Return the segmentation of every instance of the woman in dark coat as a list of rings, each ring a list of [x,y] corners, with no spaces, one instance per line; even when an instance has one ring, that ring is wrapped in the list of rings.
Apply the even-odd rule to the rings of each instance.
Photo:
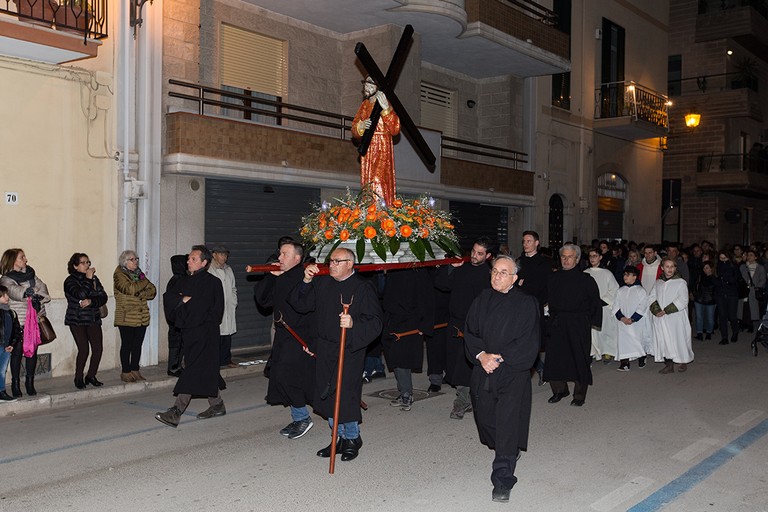
[[[720,329],[722,338],[719,344],[724,345],[729,344],[728,335],[728,328],[729,322],[731,327],[731,343],[737,342],[739,329],[737,314],[737,309],[739,300],[738,295],[737,282],[739,270],[728,251],[722,250],[718,252],[718,258],[716,270],[717,276],[714,282],[715,287],[714,292],[717,308]]]
[[[104,385],[96,377],[103,350],[102,320],[100,314],[100,307],[107,303],[108,298],[87,255],[83,253],[74,253],[69,260],[67,267],[69,275],[64,282],[64,291],[67,302],[67,309],[65,315],[65,324],[69,327],[76,344],[77,350],[74,384],[79,389],[83,389],[89,384],[97,387]],[[85,366],[89,353],[90,345],[91,356],[88,372],[84,375]]]

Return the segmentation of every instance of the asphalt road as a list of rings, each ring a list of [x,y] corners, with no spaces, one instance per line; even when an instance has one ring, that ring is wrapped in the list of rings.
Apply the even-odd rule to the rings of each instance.
[[[595,382],[583,408],[569,407],[569,400],[548,405],[549,387],[535,385],[529,449],[517,466],[518,483],[508,504],[491,503],[490,465],[493,454],[479,443],[472,417],[448,419],[453,397],[450,389],[417,401],[409,413],[390,407],[388,398],[364,396],[369,406],[362,427],[363,446],[357,460],[336,463],[335,475],[328,474],[328,459],[317,458],[314,452],[330,443],[330,430],[320,417],[306,437],[292,441],[277,434],[290,420],[287,409],[263,404],[267,380],[257,371],[229,378],[225,397],[227,416],[199,421],[194,416],[208,406],[206,400],[194,400],[177,430],[162,425],[152,416],[173,404],[169,388],[122,394],[100,401],[10,417],[0,417],[0,511],[250,511],[411,511],[521,510],[554,511],[768,511],[768,398],[768,352],[752,357],[745,333],[739,343],[726,346],[695,341],[696,359],[685,374],[658,375],[659,363],[625,373],[616,371],[617,364],[593,366]],[[367,396],[395,388],[394,379],[390,376],[364,386]],[[425,389],[429,382],[422,373],[413,378],[417,388]]]

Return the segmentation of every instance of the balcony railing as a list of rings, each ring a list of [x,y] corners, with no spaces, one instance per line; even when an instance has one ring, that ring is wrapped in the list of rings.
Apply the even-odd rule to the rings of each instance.
[[[668,82],[668,92],[670,96],[678,96],[692,93],[713,92],[729,90],[745,89],[746,88],[756,92],[759,90],[759,80],[756,74],[752,73],[738,72],[704,75],[676,80],[672,80]]]
[[[765,18],[768,18],[768,3],[764,0],[698,0],[698,14],[712,14],[737,8],[750,6],[753,8]]]
[[[195,105],[195,112],[200,115],[221,117],[279,126],[347,140],[351,138],[350,130],[353,117],[259,97],[176,80],[170,78],[168,83],[178,89],[169,91],[169,97],[191,102]],[[443,150],[455,151],[468,160],[486,159],[490,158],[502,161],[505,165],[517,170],[518,164],[527,163],[527,154],[505,148],[477,143],[472,141],[442,137],[441,146]]]
[[[58,30],[68,31],[82,34],[85,38],[98,39],[107,38],[107,0],[0,0],[0,14],[13,15],[20,20],[47,27],[54,27]]]
[[[501,0],[501,3],[507,4],[533,18],[547,25],[554,26],[557,22],[557,16],[554,12],[534,1],[528,0]]]
[[[641,120],[662,128],[668,129],[668,113],[669,101],[667,97],[632,81],[627,81],[601,84],[595,91],[595,119],[601,119],[623,117],[629,117],[636,121]]]
[[[763,150],[758,152],[756,151],[751,154],[716,154],[702,155],[697,158],[697,172],[747,172],[768,175],[768,154]]]

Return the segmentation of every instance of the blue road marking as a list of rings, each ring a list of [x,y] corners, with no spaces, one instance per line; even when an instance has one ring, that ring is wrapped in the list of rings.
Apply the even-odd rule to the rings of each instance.
[[[118,439],[143,434],[149,432],[161,430],[166,430],[170,427],[162,425],[158,425],[152,427],[98,438],[62,446],[22,455],[0,459],[0,465],[6,464],[18,461],[31,459],[35,457],[49,455],[55,453],[95,444],[112,441]],[[162,407],[151,404],[132,401],[125,401],[124,404],[155,410],[162,410]],[[236,414],[265,407],[269,404],[265,403],[228,411],[228,414]],[[194,413],[185,413],[185,415],[190,415],[195,416]]]
[[[651,512],[656,511],[675,500],[701,482],[749,446],[768,433],[768,419],[760,423],[690,469],[683,474],[628,510],[628,512]]]

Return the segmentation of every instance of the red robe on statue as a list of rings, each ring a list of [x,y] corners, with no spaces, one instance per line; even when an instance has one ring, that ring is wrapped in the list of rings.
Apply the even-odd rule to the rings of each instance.
[[[366,155],[361,157],[361,186],[370,185],[372,191],[381,197],[389,207],[395,196],[395,180],[394,155],[392,137],[400,133],[400,120],[394,111],[390,108],[382,112]],[[360,107],[352,123],[352,133],[355,138],[361,138],[365,130],[359,126],[360,122],[370,118],[374,103],[366,99]]]

